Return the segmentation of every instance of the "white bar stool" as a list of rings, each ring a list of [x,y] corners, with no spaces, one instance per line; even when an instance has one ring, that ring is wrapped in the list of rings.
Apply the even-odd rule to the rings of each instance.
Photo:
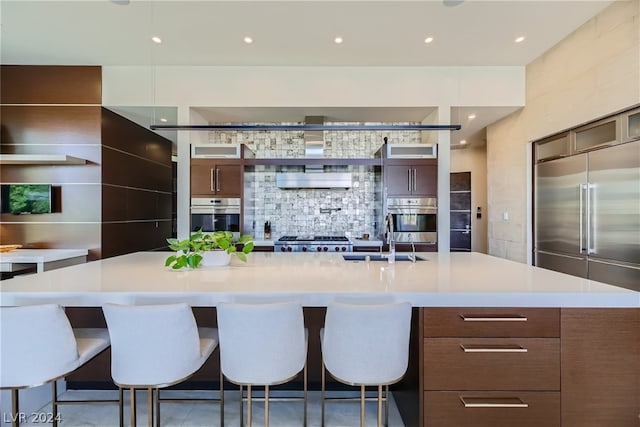
[[[69,374],[108,348],[110,344],[108,332],[105,328],[72,328],[70,323],[62,307],[56,304],[46,304],[16,307],[0,307],[0,389],[12,389],[12,426],[18,426],[20,422],[19,415],[19,389],[31,388],[48,383],[52,383],[52,425],[57,426],[59,421],[58,406],[64,404],[93,403],[114,403],[116,400],[72,401],[57,400],[57,380]]]
[[[408,366],[409,344],[411,321],[411,305],[407,303],[358,303],[334,302],[327,306],[324,328],[320,331],[323,364],[321,388],[322,426],[325,426],[325,400],[333,400],[325,398],[325,369],[337,380],[347,385],[360,386],[360,426],[365,427],[365,386],[377,386],[378,426],[382,426],[382,385],[386,390],[384,399],[386,404],[385,425],[388,425],[388,386],[397,382],[404,376]]]
[[[252,385],[265,386],[265,426],[269,426],[269,386],[280,384],[290,381],[303,371],[304,414],[303,425],[307,426],[307,371],[306,366],[307,344],[307,334],[304,327],[303,309],[300,303],[292,302],[239,303],[220,303],[217,307],[217,315],[220,341],[221,369],[225,377],[231,382],[240,386],[240,424],[243,425],[243,386],[247,386],[247,425],[251,427],[252,417]]]
[[[131,426],[136,426],[136,412],[135,389],[148,389],[148,425],[152,427],[154,415],[153,403],[155,390],[157,395],[155,401],[155,412],[156,426],[160,426],[160,401],[175,401],[179,399],[160,399],[160,389],[180,383],[186,380],[199,370],[216,348],[218,344],[217,328],[198,328],[191,307],[185,303],[159,305],[127,305],[105,304],[103,310],[112,342],[112,355],[111,368],[113,381],[121,388],[129,388],[131,399]],[[220,399],[206,399],[220,401],[220,424],[224,424],[224,401],[223,386],[221,381],[220,386]],[[123,407],[121,404],[120,413],[122,418]]]

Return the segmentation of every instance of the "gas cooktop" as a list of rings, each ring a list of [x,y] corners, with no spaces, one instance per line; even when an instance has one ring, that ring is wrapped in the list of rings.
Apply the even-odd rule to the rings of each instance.
[[[349,242],[348,238],[341,236],[332,236],[329,235],[325,236],[282,236],[278,241],[285,242]]]

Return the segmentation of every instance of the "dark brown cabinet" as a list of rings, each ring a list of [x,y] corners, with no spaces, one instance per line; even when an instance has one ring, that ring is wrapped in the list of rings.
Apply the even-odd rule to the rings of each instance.
[[[433,164],[423,164],[391,165],[385,166],[385,171],[387,190],[387,196],[393,196],[416,197],[437,197],[437,165],[434,161]]]
[[[243,168],[241,164],[230,164],[213,161],[199,161],[193,160],[191,166],[191,195],[203,197],[211,196],[222,197],[241,197],[242,189],[242,184]]]

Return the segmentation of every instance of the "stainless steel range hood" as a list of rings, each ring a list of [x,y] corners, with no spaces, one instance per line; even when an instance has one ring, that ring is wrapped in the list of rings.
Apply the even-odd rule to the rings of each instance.
[[[276,176],[276,184],[278,188],[287,189],[296,189],[305,188],[309,189],[352,188],[352,174],[349,172],[324,172],[324,165],[307,165],[304,172],[292,172],[278,173]],[[307,130],[304,132],[305,152],[305,158],[314,159],[324,158],[324,139],[322,130]],[[312,125],[324,125],[324,117],[320,116],[307,116],[305,119],[305,124]]]

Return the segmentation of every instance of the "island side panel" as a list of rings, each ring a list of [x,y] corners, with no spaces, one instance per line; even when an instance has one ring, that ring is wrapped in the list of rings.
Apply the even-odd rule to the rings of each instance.
[[[628,427],[637,427],[640,422],[640,309],[597,309],[593,308],[583,309],[566,308],[561,310],[561,371],[562,427],[600,427],[605,426]]]

